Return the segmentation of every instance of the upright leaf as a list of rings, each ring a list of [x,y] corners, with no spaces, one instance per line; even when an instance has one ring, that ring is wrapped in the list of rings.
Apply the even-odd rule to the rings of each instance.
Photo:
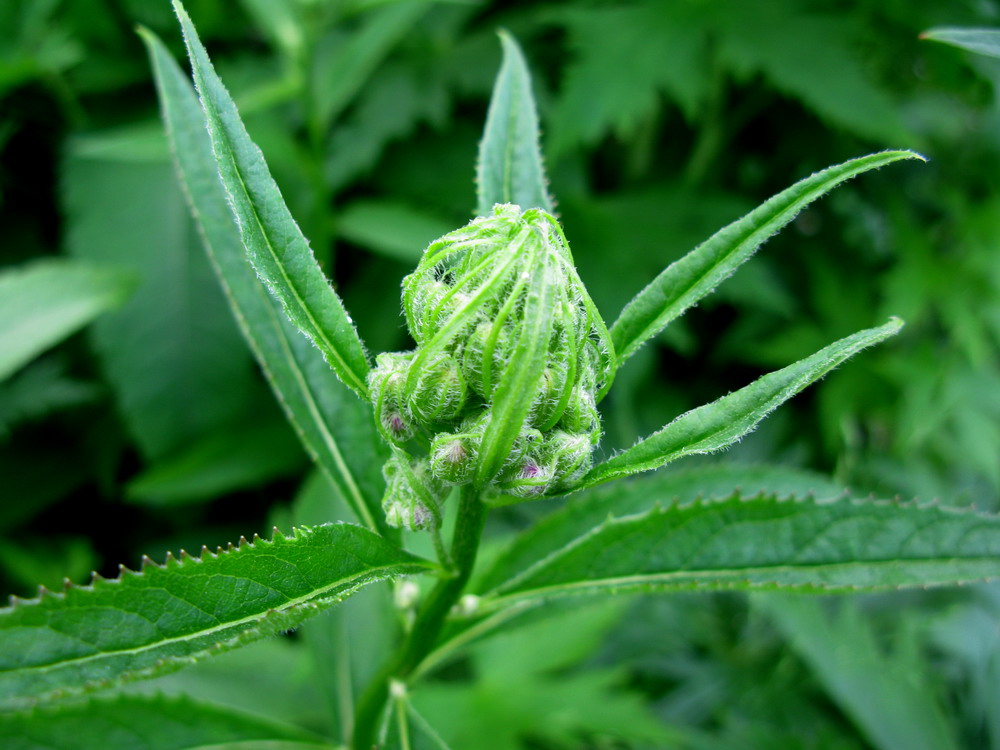
[[[657,468],[684,456],[714,452],[729,446],[754,429],[761,420],[781,404],[858,352],[897,333],[903,322],[894,318],[880,327],[861,331],[832,344],[809,357],[785,368],[768,374],[740,390],[683,414],[657,432],[595,467],[583,479],[582,486],[593,486],[627,475]]]
[[[370,528],[385,528],[379,505],[383,489],[380,467],[384,461],[383,448],[375,432],[370,406],[357,400],[333,373],[315,348],[297,331],[282,312],[280,304],[267,291],[245,257],[239,235],[228,209],[225,193],[215,173],[209,136],[193,88],[160,40],[146,30],[141,34],[149,47],[164,118],[181,177],[191,200],[191,206],[201,227],[206,247],[226,290],[235,315],[264,370],[278,398],[307,449],[361,521]]]
[[[96,699],[55,707],[45,707],[22,713],[0,714],[0,745],[9,750],[94,750],[192,750],[209,747],[234,750],[266,747],[270,750],[332,750],[332,746],[316,736],[295,727],[265,720],[248,714],[180,697],[119,695],[111,699]]]
[[[928,30],[920,34],[920,38],[945,43],[973,52],[992,57],[1000,57],[1000,29],[939,27]]]
[[[735,495],[727,500],[661,508],[636,516],[610,519],[487,592],[478,603],[480,613],[569,595],[634,590],[796,589],[810,591],[874,590],[959,583],[1000,578],[1000,517],[968,511],[893,502],[781,500],[770,494],[747,499]]]
[[[433,569],[433,564],[414,557],[367,530],[347,523],[300,529],[288,538],[276,532],[273,540],[240,541],[240,545],[213,553],[204,548],[199,559],[182,552],[178,559],[170,555],[162,566],[145,558],[140,572],[123,569],[121,577],[110,581],[97,576],[89,586],[68,585],[64,593],[41,592],[35,600],[13,600],[10,606],[0,610],[0,706],[17,708],[59,696],[89,691],[179,668],[197,659],[292,627],[372,581]]]
[[[121,304],[133,287],[131,275],[122,270],[98,267],[66,260],[48,260],[34,263],[28,266],[4,271],[0,276],[0,380],[4,379],[42,352],[89,323],[100,314]]]
[[[843,182],[861,173],[903,159],[924,159],[912,151],[886,151],[849,161],[814,174],[773,197],[741,219],[723,228],[688,254],[665,269],[625,307],[610,330],[620,364],[624,362],[643,344],[713,290],[743,263],[770,237],[791,221],[805,207]]]
[[[174,6],[180,20],[220,177],[226,189],[245,249],[255,269],[280,301],[286,314],[298,328],[316,344],[340,379],[364,399],[367,393],[366,380],[369,366],[362,342],[340,299],[321,271],[304,236],[288,210],[259,149],[250,139],[232,100],[215,71],[189,17],[179,1],[175,0]]]
[[[515,40],[506,31],[501,31],[500,36],[503,47],[503,62],[494,86],[477,164],[477,216],[488,216],[495,203],[510,203],[518,205],[523,209],[540,208],[553,213],[552,201],[547,191],[547,182],[540,152],[538,119],[527,65]]]

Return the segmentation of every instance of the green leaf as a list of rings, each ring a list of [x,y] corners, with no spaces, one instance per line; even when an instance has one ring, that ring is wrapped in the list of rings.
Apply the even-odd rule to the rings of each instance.
[[[404,203],[384,200],[360,200],[344,206],[338,218],[337,229],[345,239],[387,257],[402,262],[411,267],[418,263],[423,251],[431,242],[454,228],[449,222],[416,209]]]
[[[130,274],[118,269],[104,268],[67,260],[46,260],[3,272],[0,276],[0,380],[6,378],[39,354],[89,323],[100,314],[121,304],[134,287]]]
[[[96,384],[75,379],[66,372],[66,363],[57,359],[43,358],[22,370],[9,380],[0,384],[0,438],[8,435],[13,428],[22,423],[38,419],[52,413],[93,402],[102,395],[102,388]]]
[[[760,492],[782,497],[797,495],[831,499],[844,495],[844,487],[817,473],[784,467],[760,465],[713,463],[709,465],[680,471],[662,471],[633,481],[616,483],[581,493],[567,500],[562,508],[552,512],[515,537],[497,557],[495,563],[476,583],[476,591],[489,590],[581,537],[613,515],[620,517],[650,511],[654,506],[673,503],[688,504],[700,499],[723,499],[738,493],[747,496]]]
[[[225,193],[212,166],[211,145],[193,88],[160,40],[146,30],[141,34],[149,47],[164,116],[182,180],[191,197],[192,207],[203,232],[206,247],[215,265],[236,316],[281,403],[306,448],[361,521],[371,529],[386,527],[380,505],[384,486],[380,470],[386,452],[376,433],[370,407],[352,396],[327,365],[314,346],[296,330],[283,313],[279,303],[267,291],[244,256],[242,245],[228,208]]]
[[[316,736],[292,726],[262,719],[252,715],[181,697],[149,696],[117,696],[110,699],[96,699],[55,707],[45,707],[22,713],[0,714],[0,743],[8,750],[92,750],[99,747],[103,750],[189,750],[215,748],[270,750],[318,750],[333,747]]]
[[[1000,57],[1000,29],[971,28],[939,27],[925,31],[920,34],[921,39],[936,41],[955,46],[973,52],[992,57]]]
[[[225,187],[247,254],[256,270],[279,300],[292,322],[316,344],[340,379],[364,399],[367,393],[366,379],[369,365],[362,342],[340,299],[321,271],[304,236],[288,210],[259,150],[250,139],[232,100],[215,71],[189,17],[179,1],[173,2],[183,30],[220,177]]]
[[[610,519],[485,594],[479,602],[479,612],[538,602],[561,596],[639,590],[796,589],[810,591],[874,590],[960,583],[1000,578],[1000,517],[968,511],[890,502],[843,500],[828,503],[811,500],[781,500],[770,494],[745,499],[737,495],[725,500],[657,508],[640,515]]]
[[[929,680],[910,617],[902,623],[893,638],[894,650],[892,654],[882,653],[876,632],[853,599],[842,600],[840,610],[828,615],[820,599],[759,593],[753,600],[754,605],[767,613],[785,635],[791,647],[805,659],[830,695],[879,750],[954,750],[958,748],[950,716],[946,716]]]
[[[286,422],[276,410],[273,416],[260,418],[251,424],[244,425],[224,434],[211,434],[157,463],[129,481],[125,490],[127,499],[146,505],[164,507],[208,500],[228,492],[256,486],[274,478],[291,474],[305,466],[305,457],[298,442],[289,430]]]
[[[477,215],[485,216],[490,214],[495,203],[514,203],[523,209],[540,208],[552,213],[553,205],[546,187],[547,183],[540,150],[537,112],[531,90],[530,74],[523,56],[515,40],[506,31],[501,31],[500,36],[503,48],[503,61],[494,86],[477,163]]]
[[[348,523],[299,529],[289,538],[276,531],[273,541],[256,539],[213,553],[204,548],[200,559],[181,552],[179,559],[169,555],[162,566],[145,558],[140,572],[123,569],[120,579],[108,580],[96,576],[90,586],[69,585],[62,594],[42,590],[35,600],[15,600],[0,613],[0,706],[18,707],[57,697],[93,690],[179,668],[202,657],[293,627],[371,581],[433,569],[433,565],[401,550],[371,532]]]
[[[623,142],[633,140],[640,125],[652,121],[661,105],[661,92],[676,101],[688,120],[693,121],[710,93],[710,75],[712,70],[707,53],[708,31],[699,6],[680,3],[647,2],[600,7],[563,6],[551,16],[565,27],[573,61],[566,67],[553,117],[548,144],[551,154],[565,154],[578,145],[592,146],[611,131]]]
[[[379,65],[392,50],[414,27],[429,7],[429,3],[412,0],[392,3],[369,14],[360,28],[346,40],[340,37],[330,38],[330,44],[320,44],[313,69],[311,85],[315,99],[318,124],[324,131],[363,88]]]
[[[153,119],[140,130],[114,131],[76,137],[69,142],[63,164],[63,209],[67,218],[67,248],[75,257],[92,263],[113,264],[132,271],[140,284],[123,307],[100,317],[89,332],[104,376],[113,388],[117,409],[144,459],[157,461],[208,433],[224,433],[249,412],[264,393],[252,363],[202,249],[198,232],[173,171],[162,127]]]
[[[722,283],[770,237],[786,225],[805,207],[843,182],[861,173],[903,159],[924,159],[912,151],[887,151],[852,160],[814,174],[773,197],[747,215],[719,231],[684,257],[669,266],[628,303],[610,330],[620,364],[629,358],[638,348]]]
[[[861,331],[838,341],[794,364],[766,375],[740,390],[681,415],[657,432],[592,469],[582,480],[582,486],[592,486],[635,473],[657,468],[684,456],[714,452],[725,448],[753,430],[762,419],[778,406],[858,352],[897,333],[902,328],[902,321],[894,318],[882,326]]]

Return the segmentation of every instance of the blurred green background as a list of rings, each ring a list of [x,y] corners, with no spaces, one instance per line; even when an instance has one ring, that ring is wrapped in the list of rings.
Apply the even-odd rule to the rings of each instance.
[[[853,492],[998,510],[1000,494],[1000,62],[917,39],[930,26],[1000,26],[1000,3],[989,0],[687,0],[632,2],[431,2],[372,0],[189,0],[187,7],[293,211],[373,351],[409,348],[399,311],[399,284],[429,240],[471,219],[474,157],[501,51],[494,30],[505,26],[521,41],[534,76],[552,192],[586,284],[608,321],[664,266],[772,194],[820,168],[883,148],[913,147],[931,160],[862,176],[808,210],[710,298],[632,359],[606,403],[604,450],[625,446],[679,414],[895,313],[908,322],[901,336],[860,357],[788,404],[722,460],[790,465],[822,473]],[[129,272],[136,283],[128,300],[0,382],[0,591],[17,594],[137,563],[140,554],[217,544],[288,522],[309,465],[232,320],[173,174],[137,23],[153,29],[182,58],[178,27],[167,0],[2,0],[0,9],[0,273],[63,256]],[[491,707],[452,733],[492,731],[498,747],[643,747],[670,744],[703,748],[1000,747],[1000,593],[979,588],[840,602],[712,597],[635,598],[551,625],[571,647],[562,661],[531,654],[529,638],[508,648],[529,649],[520,673],[490,645],[472,663],[478,691],[452,695],[447,681],[428,689],[424,711],[445,716],[464,700]],[[555,728],[535,716],[561,690],[576,712]],[[631,734],[595,725],[589,706],[613,710]],[[829,637],[851,656],[830,661]],[[486,699],[497,684],[508,686],[509,700]],[[508,526],[527,520],[511,511]]]

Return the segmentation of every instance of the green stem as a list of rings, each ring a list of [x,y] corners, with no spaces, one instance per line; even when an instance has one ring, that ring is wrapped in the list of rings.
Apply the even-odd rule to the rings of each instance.
[[[462,488],[458,515],[452,539],[451,556],[455,574],[438,582],[421,607],[411,631],[400,649],[372,681],[359,700],[355,720],[352,747],[356,750],[371,750],[375,747],[379,720],[383,716],[389,696],[390,680],[395,679],[405,683],[424,658],[435,646],[448,614],[460,598],[473,569],[486,516],[486,508],[473,486]]]

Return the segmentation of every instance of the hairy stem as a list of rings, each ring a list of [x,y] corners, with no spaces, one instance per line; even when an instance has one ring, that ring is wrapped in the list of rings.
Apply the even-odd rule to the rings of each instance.
[[[453,576],[440,580],[425,600],[408,636],[398,651],[374,679],[360,698],[355,718],[352,747],[356,750],[371,750],[377,746],[376,737],[380,720],[384,713],[389,696],[389,683],[394,679],[405,683],[414,670],[434,647],[448,614],[459,599],[473,569],[486,516],[486,508],[475,489],[471,486],[462,489],[458,514],[452,540],[451,557],[455,572]]]

